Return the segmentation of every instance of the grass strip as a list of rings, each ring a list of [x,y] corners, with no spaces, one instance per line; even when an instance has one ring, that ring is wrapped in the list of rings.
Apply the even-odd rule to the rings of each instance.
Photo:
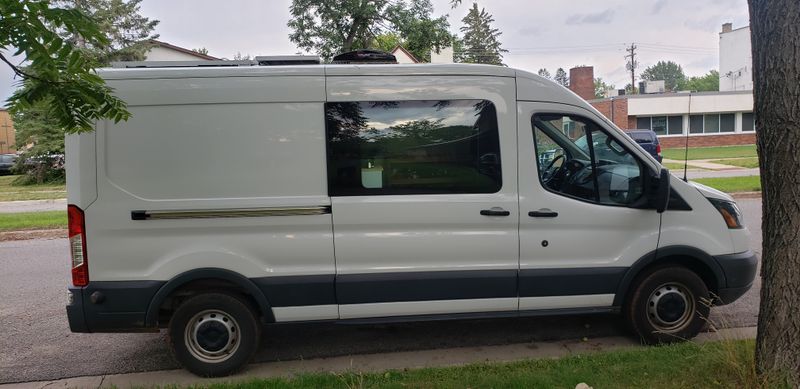
[[[727,146],[705,147],[689,147],[688,160],[707,159],[736,158],[753,157],[757,156],[756,145],[742,145],[738,146]],[[685,151],[683,148],[670,148],[662,150],[662,156],[667,159],[684,161]]]
[[[19,176],[0,176],[0,201],[40,200],[66,198],[66,190],[65,185],[14,185],[10,184]]]
[[[10,231],[23,230],[44,229],[67,228],[67,216],[66,211],[45,211],[43,212],[30,212],[8,213],[0,213],[0,231]]]
[[[724,192],[728,193],[761,191],[761,185],[760,176],[743,176],[741,177],[725,177],[703,178],[692,180]]]
[[[759,168],[759,162],[757,157],[753,157],[751,158],[743,158],[731,159],[713,160],[709,162],[715,163],[734,166],[746,168]]]
[[[360,373],[356,371],[346,373],[302,374],[288,378],[253,379],[248,381],[220,383],[203,386],[191,386],[217,389],[244,388],[487,388],[575,388],[578,383],[585,383],[596,389],[605,388],[789,388],[787,381],[771,377],[765,381],[755,376],[754,363],[754,340],[727,340],[699,345],[689,342],[673,345],[638,348],[571,356],[558,359],[544,359],[505,363],[493,363],[475,364],[457,367],[430,368],[372,373]]]

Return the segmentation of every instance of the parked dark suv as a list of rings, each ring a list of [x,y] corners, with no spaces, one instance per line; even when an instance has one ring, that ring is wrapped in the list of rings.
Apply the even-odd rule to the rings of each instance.
[[[17,156],[14,154],[0,154],[0,175],[4,175],[11,174],[11,171],[16,161]]]
[[[630,137],[646,151],[652,155],[658,162],[662,162],[661,147],[656,133],[650,130],[630,130],[625,133]]]

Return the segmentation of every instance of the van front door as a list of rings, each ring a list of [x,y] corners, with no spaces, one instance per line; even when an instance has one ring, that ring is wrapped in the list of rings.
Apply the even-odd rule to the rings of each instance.
[[[518,102],[520,214],[520,276],[519,280],[520,310],[611,308],[617,287],[625,272],[635,261],[656,249],[659,235],[660,215],[653,209],[631,208],[643,201],[644,189],[642,178],[649,168],[631,150],[630,144],[620,140],[623,135],[611,130],[593,112],[572,106],[544,103]]]
[[[328,77],[328,101],[326,105],[328,156],[328,185],[332,203],[336,265],[336,293],[341,319],[509,311],[517,311],[518,231],[518,205],[516,193],[516,145],[513,78],[479,77],[352,76],[348,77]]]

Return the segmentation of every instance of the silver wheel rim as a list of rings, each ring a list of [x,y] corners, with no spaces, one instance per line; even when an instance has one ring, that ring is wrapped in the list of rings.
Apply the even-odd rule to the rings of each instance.
[[[684,329],[691,321],[695,311],[695,299],[693,294],[688,288],[681,284],[677,283],[667,283],[660,286],[653,291],[648,299],[647,312],[648,319],[651,325],[659,331],[664,332],[675,332]]]
[[[201,361],[208,363],[218,363],[228,360],[237,350],[241,342],[238,323],[228,313],[218,310],[205,310],[194,315],[187,325],[185,331],[185,343],[192,356]]]

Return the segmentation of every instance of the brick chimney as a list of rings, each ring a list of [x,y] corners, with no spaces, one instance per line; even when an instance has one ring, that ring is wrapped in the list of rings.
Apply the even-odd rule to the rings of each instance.
[[[571,90],[585,100],[590,100],[595,98],[593,70],[593,66],[574,67],[570,69],[570,80],[569,89]]]
[[[727,33],[732,31],[732,23],[728,22],[730,23],[724,23],[722,26],[722,33]]]

